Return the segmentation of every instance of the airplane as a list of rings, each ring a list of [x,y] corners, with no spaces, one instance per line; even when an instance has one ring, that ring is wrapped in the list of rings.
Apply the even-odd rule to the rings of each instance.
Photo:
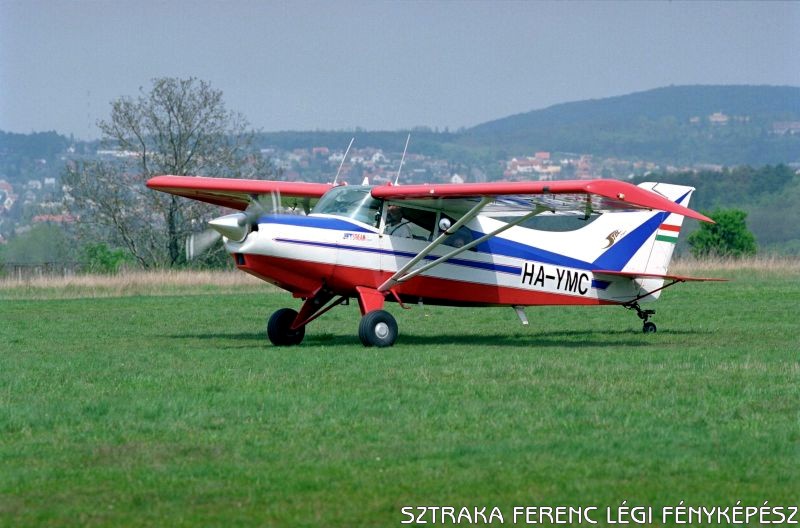
[[[643,309],[640,304],[655,301],[663,290],[675,284],[690,281],[722,280],[668,274],[668,268],[685,217],[711,223],[709,218],[687,207],[694,188],[653,182],[637,185],[610,179],[449,184],[379,185],[351,185],[164,175],[149,179],[148,188],[240,211],[211,220],[208,226],[220,235],[237,268],[291,293],[302,302],[298,310],[283,307],[272,314],[267,323],[267,337],[276,346],[299,345],[304,339],[306,326],[334,307],[355,298],[362,313],[357,333],[363,346],[392,347],[398,336],[397,319],[384,309],[387,302],[397,302],[403,309],[415,304],[458,306],[511,306],[524,326],[528,324],[524,307],[548,305],[618,305],[634,311],[642,321],[644,334],[656,332],[652,309]],[[301,201],[308,214],[279,214],[281,199],[289,196]],[[544,230],[531,222],[549,223],[556,221],[580,223],[577,230]],[[271,197],[272,208],[265,207],[266,197]],[[319,200],[309,209],[311,199]]]

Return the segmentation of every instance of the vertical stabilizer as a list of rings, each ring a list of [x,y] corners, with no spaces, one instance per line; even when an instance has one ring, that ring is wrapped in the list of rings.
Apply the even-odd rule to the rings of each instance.
[[[662,213],[659,224],[653,234],[642,247],[642,251],[635,265],[637,269],[626,267],[626,271],[639,272],[661,275],[666,275],[678,240],[685,217],[677,214]],[[638,186],[657,193],[687,208],[694,188],[670,184],[645,182]],[[641,293],[654,291],[660,288],[664,283],[664,279],[645,279],[640,281]],[[642,300],[644,301],[657,299],[660,294],[660,290]]]
[[[685,217],[681,215],[664,213],[664,217],[655,232],[652,241],[647,241],[650,245],[650,251],[643,271],[647,273],[664,274],[668,272],[669,266]],[[649,183],[642,183],[640,187],[653,191],[683,206],[688,206],[694,188],[690,187],[661,183]]]

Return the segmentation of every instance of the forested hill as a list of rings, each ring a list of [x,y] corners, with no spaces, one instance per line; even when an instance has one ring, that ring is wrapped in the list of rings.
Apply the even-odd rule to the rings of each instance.
[[[0,155],[5,156],[16,156],[32,158],[40,158],[47,159],[52,158],[61,153],[70,145],[70,140],[64,136],[60,135],[53,131],[45,132],[36,132],[29,134],[23,134],[8,132],[0,130]]]
[[[710,163],[727,165],[779,163],[800,161],[800,130],[785,129],[785,125],[800,121],[800,88],[771,86],[672,86],[621,96],[561,104],[488,122],[466,130],[456,141],[465,146],[482,146],[517,153],[518,149],[584,153],[607,157],[636,158],[677,164]]]
[[[542,151],[593,155],[599,157],[650,161],[668,165],[685,166],[711,164],[728,166],[800,163],[800,87],[756,86],[672,86],[622,96],[565,103],[484,123],[466,130],[441,132],[422,127],[412,130],[410,152],[460,162],[489,164]],[[258,147],[276,147],[287,150],[324,146],[343,150],[354,136],[358,147],[375,147],[391,152],[402,152],[408,131],[304,131],[263,132],[256,135]],[[27,135],[0,132],[0,158],[9,162],[11,157],[25,155],[46,159],[73,142],[52,132]]]

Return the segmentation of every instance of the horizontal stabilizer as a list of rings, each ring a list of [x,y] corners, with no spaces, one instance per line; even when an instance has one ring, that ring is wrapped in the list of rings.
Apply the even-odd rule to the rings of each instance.
[[[631,279],[658,279],[671,280],[681,282],[699,281],[700,282],[710,281],[721,282],[727,281],[730,279],[720,278],[695,277],[667,274],[660,274],[641,272],[618,271],[606,270],[592,270],[593,275],[605,275],[619,277],[623,277]]]

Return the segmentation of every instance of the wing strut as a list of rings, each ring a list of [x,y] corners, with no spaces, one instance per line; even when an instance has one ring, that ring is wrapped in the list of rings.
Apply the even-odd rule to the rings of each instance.
[[[467,222],[479,214],[484,207],[494,200],[492,197],[483,197],[481,200],[454,224],[444,231],[418,254],[380,286],[377,291],[386,291],[402,280],[404,274],[443,242],[446,237],[454,233]]]
[[[448,253],[421,267],[409,272],[412,267],[434,249],[439,246],[447,235],[455,232],[469,220],[478,214],[483,207],[493,200],[489,198],[484,198],[477,205],[438,237],[413,259],[399,270],[378,288],[378,291],[386,291],[398,283],[406,281],[456,256],[468,250],[506,230],[517,225],[534,216],[550,209],[538,205],[533,211],[510,222],[486,234],[459,248],[455,248]]]

